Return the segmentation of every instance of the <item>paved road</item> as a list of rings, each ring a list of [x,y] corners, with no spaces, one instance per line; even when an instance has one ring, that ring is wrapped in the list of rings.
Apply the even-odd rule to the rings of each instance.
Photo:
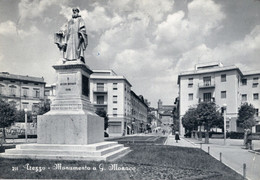
[[[202,149],[206,152],[208,152],[208,146],[210,155],[219,160],[220,158],[220,153],[222,153],[222,162],[234,170],[242,175],[243,175],[243,165],[245,162],[246,166],[246,177],[251,180],[260,180],[260,155],[247,151],[249,150],[243,149],[243,140],[235,140],[227,139],[226,144],[225,146],[224,143],[223,139],[210,139],[210,144],[202,144]],[[177,143],[175,142],[174,137],[175,136],[169,136],[167,141],[166,144],[169,145],[188,147],[200,148],[200,143],[203,141],[199,141],[195,139],[185,138],[181,138],[181,140]],[[256,146],[258,146],[260,142],[256,142]]]

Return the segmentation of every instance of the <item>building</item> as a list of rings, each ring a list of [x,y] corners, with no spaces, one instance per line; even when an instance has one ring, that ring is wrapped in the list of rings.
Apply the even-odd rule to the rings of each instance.
[[[238,67],[234,66],[224,66],[220,63],[209,63],[205,64],[200,64],[196,65],[194,70],[180,73],[178,77],[179,93],[180,102],[179,100],[180,124],[180,131],[183,136],[184,131],[181,120],[186,111],[191,107],[203,101],[213,101],[221,108],[225,103],[227,106],[227,131],[239,131],[237,126],[238,108],[242,103],[247,102],[253,104],[256,109],[256,117],[259,124],[259,116],[257,112],[259,112],[260,104],[259,97],[260,91],[259,84],[260,72],[242,73]],[[258,124],[254,130],[258,129],[259,125]]]
[[[93,72],[90,77],[90,100],[96,109],[97,110],[104,110],[107,112],[109,120],[109,126],[107,130],[110,136],[121,136],[127,132],[127,125],[131,123],[131,85],[127,79],[123,76],[118,75],[112,70],[92,70]]]
[[[147,123],[147,119],[148,107],[145,102],[142,96],[137,96],[131,89],[131,85],[127,79],[123,76],[118,75],[112,70],[92,70],[93,72],[90,77],[90,100],[96,110],[102,110],[106,111],[109,119],[109,126],[106,132],[111,136],[121,136],[124,134],[140,133],[144,130]],[[54,83],[53,85],[46,85],[44,92],[45,92],[46,101],[52,101],[55,96],[55,91],[56,87]]]
[[[163,129],[168,132],[171,130],[171,126],[173,125],[173,111],[175,107],[175,105],[163,105],[163,103],[159,98],[158,103],[158,112],[159,118],[161,122],[162,129]]]
[[[53,101],[55,97],[56,93],[56,84],[52,84],[50,85],[46,84],[44,91],[44,93],[45,101],[49,102],[49,103]]]
[[[43,78],[27,76],[17,75],[11,74],[7,72],[0,72],[0,98],[10,103],[15,105],[18,110],[21,110],[26,109],[30,111],[35,111],[44,100],[44,91],[45,83]]]
[[[127,134],[130,134],[141,133],[145,131],[147,126],[148,107],[148,105],[146,104],[144,99],[143,96],[137,96],[132,90],[131,93],[131,120],[127,125]]]

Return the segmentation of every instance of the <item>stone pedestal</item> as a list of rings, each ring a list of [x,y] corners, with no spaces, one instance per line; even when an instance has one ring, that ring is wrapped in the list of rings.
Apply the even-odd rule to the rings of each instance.
[[[89,79],[92,72],[85,64],[65,64],[63,65],[57,65],[53,66],[56,71],[57,75],[56,92],[56,96],[54,100],[51,105],[51,110],[47,113],[41,116],[38,116],[37,131],[37,137],[38,135],[37,144],[75,144],[84,145],[94,143],[102,142],[104,139],[104,120],[100,117],[95,114],[93,105],[89,102]]]

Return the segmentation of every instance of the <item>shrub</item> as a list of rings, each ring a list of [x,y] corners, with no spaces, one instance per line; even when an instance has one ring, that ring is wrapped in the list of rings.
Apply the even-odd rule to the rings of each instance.
[[[227,137],[230,137],[230,139],[243,139],[244,137],[244,133],[242,132],[228,132],[227,135]]]

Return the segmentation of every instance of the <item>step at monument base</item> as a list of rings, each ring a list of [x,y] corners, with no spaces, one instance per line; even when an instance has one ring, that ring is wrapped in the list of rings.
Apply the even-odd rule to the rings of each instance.
[[[129,147],[125,147],[117,142],[103,142],[99,143],[85,145],[71,145],[63,144],[65,145],[59,144],[27,144],[17,145],[15,149],[7,149],[4,153],[0,153],[0,157],[14,159],[41,159],[64,160],[71,160],[94,161],[106,161],[113,160],[118,157],[121,157],[131,151],[130,150]]]

